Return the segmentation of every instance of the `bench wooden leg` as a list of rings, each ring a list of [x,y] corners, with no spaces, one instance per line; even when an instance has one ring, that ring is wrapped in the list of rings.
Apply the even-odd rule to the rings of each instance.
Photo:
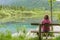
[[[39,40],[42,40],[42,36],[41,38],[42,35],[37,36],[39,37]]]

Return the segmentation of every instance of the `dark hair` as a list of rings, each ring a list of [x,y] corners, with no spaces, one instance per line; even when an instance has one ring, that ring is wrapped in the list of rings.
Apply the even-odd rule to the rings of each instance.
[[[44,19],[49,19],[49,17],[50,16],[46,15],[45,14]]]

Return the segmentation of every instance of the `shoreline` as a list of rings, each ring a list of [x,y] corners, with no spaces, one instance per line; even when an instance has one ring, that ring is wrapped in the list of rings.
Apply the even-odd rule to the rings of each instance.
[[[32,30],[36,30],[34,29],[32,29],[27,32],[26,36],[31,36],[29,37],[35,36],[33,37],[38,36],[36,34],[32,33],[31,32],[31,30]],[[54,26],[53,29],[54,27],[53,31],[54,31],[57,32],[55,31],[59,32],[60,30],[60,26]],[[23,36],[23,33],[21,32],[17,33],[12,34],[12,36],[19,36],[21,33]],[[60,36],[60,34],[56,33],[54,33],[54,35],[55,37]],[[36,28],[37,32],[38,30],[38,28]]]

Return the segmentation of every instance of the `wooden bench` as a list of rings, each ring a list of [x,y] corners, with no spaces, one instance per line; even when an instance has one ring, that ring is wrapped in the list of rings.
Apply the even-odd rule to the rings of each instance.
[[[42,25],[46,25],[48,24],[43,24],[35,23],[31,23],[31,25],[39,25],[39,31],[33,31],[33,30],[30,32],[34,33],[38,33],[39,35],[39,40],[42,40],[41,33],[45,33],[46,32],[41,32],[41,27]],[[55,26],[60,26],[60,24],[49,24],[49,26],[52,26],[50,27]],[[50,33],[60,33],[60,32],[49,32]],[[48,33],[48,32],[47,32],[47,33]]]

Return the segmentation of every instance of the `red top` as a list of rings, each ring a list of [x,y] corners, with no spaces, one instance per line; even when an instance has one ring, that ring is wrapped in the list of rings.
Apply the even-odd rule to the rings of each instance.
[[[47,30],[50,31],[50,27],[49,26],[47,27],[43,25],[42,27],[43,31]],[[48,19],[44,19],[42,22],[42,24],[48,23],[49,24],[50,24],[50,20]]]

